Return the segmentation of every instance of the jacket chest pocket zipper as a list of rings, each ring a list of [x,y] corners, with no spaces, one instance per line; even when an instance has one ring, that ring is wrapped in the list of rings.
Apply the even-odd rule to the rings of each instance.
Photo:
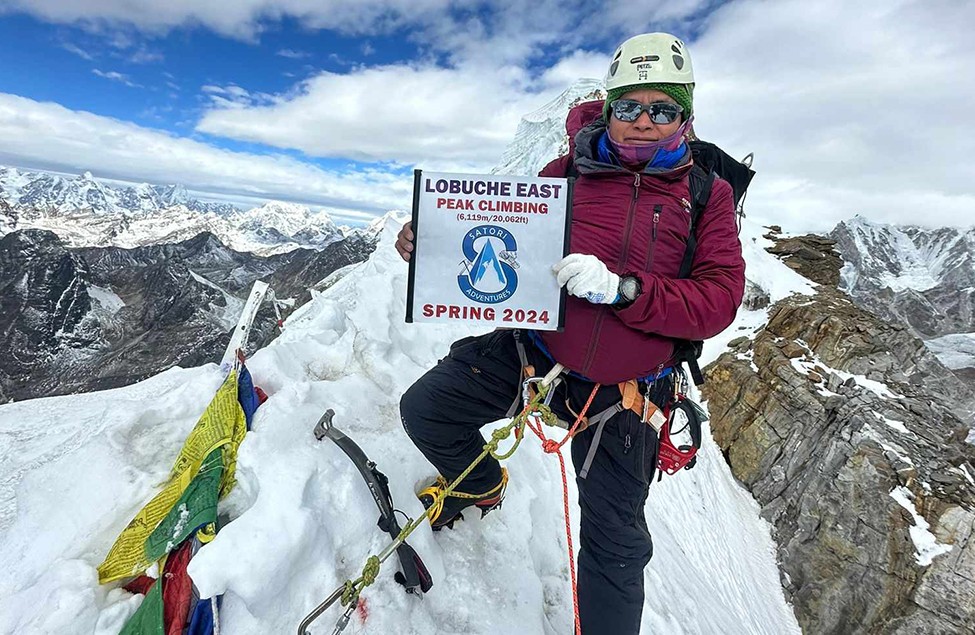
[[[657,238],[658,226],[663,208],[662,204],[658,204],[653,207],[653,212],[651,230],[651,235],[648,246],[645,268],[645,272],[649,273],[652,268],[653,256],[655,244]]]

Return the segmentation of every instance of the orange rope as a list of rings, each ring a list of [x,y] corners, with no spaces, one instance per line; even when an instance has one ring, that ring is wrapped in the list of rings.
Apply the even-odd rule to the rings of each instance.
[[[564,458],[560,451],[567,441],[574,436],[601,385],[596,383],[587,401],[566,435],[560,443],[545,437],[541,424],[536,421],[536,425],[532,425],[531,418],[526,418],[526,424],[540,439],[544,452],[556,455],[559,459],[563,486],[563,500],[568,554],[572,587],[575,628],[576,635],[581,635],[581,623],[580,619],[573,543],[571,534],[567,480]]]

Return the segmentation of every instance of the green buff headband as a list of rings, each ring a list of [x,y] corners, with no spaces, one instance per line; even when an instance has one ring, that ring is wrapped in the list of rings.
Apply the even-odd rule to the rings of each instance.
[[[625,93],[638,90],[657,90],[668,95],[684,108],[683,117],[685,121],[691,115],[693,110],[692,91],[686,84],[657,83],[648,83],[615,88],[608,91],[607,98],[604,105],[603,116],[608,121],[610,114],[610,103],[622,97]]]

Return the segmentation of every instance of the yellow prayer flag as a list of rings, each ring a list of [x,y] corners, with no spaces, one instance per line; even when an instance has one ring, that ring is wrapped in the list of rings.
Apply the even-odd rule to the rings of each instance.
[[[237,450],[246,433],[245,415],[237,397],[237,372],[232,370],[189,435],[172,469],[170,478],[163,490],[144,506],[121,533],[98,570],[100,584],[141,574],[150,564],[145,553],[144,545],[147,538],[167,515],[196,475],[204,459],[217,447],[229,446],[224,453],[224,471],[221,481],[221,498],[233,487]]]

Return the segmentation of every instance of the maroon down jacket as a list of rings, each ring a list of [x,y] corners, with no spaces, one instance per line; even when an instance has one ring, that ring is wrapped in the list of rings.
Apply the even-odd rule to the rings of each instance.
[[[636,275],[642,283],[642,295],[630,306],[621,310],[568,296],[564,332],[541,332],[542,339],[552,356],[565,366],[603,385],[655,374],[673,362],[674,338],[697,340],[714,336],[730,325],[742,300],[745,282],[744,263],[738,238],[731,186],[721,179],[715,180],[710,199],[697,228],[698,243],[689,279],[677,279],[689,232],[689,161],[672,169],[637,172],[599,161],[596,146],[606,127],[599,116],[603,102],[588,102],[575,107],[569,114],[566,125],[571,139],[570,152],[579,175],[574,189],[571,228],[571,252],[595,255],[618,275]],[[569,154],[548,164],[539,176],[565,177]]]

